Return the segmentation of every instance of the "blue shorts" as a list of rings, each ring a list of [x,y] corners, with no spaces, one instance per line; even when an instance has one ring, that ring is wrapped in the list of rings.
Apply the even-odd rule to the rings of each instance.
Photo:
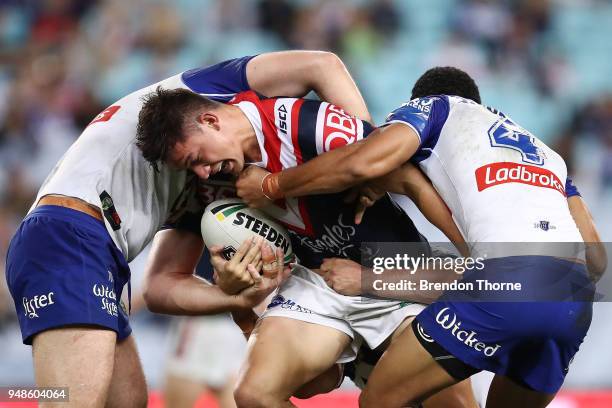
[[[475,369],[489,371],[505,376],[526,387],[544,393],[556,393],[561,386],[574,356],[588,331],[592,315],[592,302],[585,300],[529,301],[459,301],[456,293],[451,296],[446,294],[419,314],[416,319],[424,331],[422,337],[432,339],[450,354]],[[567,270],[577,272],[586,280],[586,269],[583,265],[556,258],[540,256],[528,256],[491,259],[485,262],[485,270],[489,272],[500,269],[505,273],[514,270],[516,275],[552,276]],[[559,294],[558,286],[555,282],[554,294]],[[472,281],[479,275],[475,274],[467,279]]]
[[[129,267],[123,255],[113,242],[105,227],[104,223],[82,212],[59,206],[39,206],[24,219],[12,240],[8,249],[6,275],[9,289],[14,301],[18,316],[24,344],[32,344],[33,335],[46,330],[71,325],[92,325],[115,330],[119,341],[131,334],[127,311],[121,302],[122,289],[131,277]]]

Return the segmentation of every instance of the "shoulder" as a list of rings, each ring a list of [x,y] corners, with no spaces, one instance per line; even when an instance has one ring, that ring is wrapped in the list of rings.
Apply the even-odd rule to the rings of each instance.
[[[445,95],[439,95],[420,98],[416,98],[404,103],[390,113],[385,120],[386,123],[397,121],[419,121],[417,120],[427,121],[435,110],[439,111],[448,112],[449,108],[449,97]]]
[[[211,98],[224,102],[228,101],[237,93],[251,89],[247,79],[246,66],[253,57],[253,55],[229,60],[210,66],[198,68],[183,72],[180,76],[185,86],[194,92],[206,95]]]
[[[443,125],[447,118],[449,113],[450,107],[449,97],[445,95],[435,95],[426,97],[413,99],[401,105],[387,116],[384,124],[401,123],[408,125],[414,129],[421,138],[433,128],[439,128]]]

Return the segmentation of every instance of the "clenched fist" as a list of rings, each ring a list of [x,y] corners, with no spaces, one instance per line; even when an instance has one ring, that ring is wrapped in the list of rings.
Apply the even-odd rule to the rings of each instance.
[[[252,165],[250,165],[241,172],[237,181],[236,182],[236,191],[238,196],[248,205],[253,208],[262,208],[273,203],[265,196],[262,188],[263,180],[269,172],[259,167]]]
[[[336,258],[332,258],[328,259],[325,259],[318,272],[324,279],[328,286],[338,293],[347,296],[359,296],[361,293],[361,265],[351,260]]]

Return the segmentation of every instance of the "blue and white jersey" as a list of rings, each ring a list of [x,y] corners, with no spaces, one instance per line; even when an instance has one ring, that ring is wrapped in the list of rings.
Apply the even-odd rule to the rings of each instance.
[[[567,202],[565,188],[567,173],[565,162],[560,156],[541,141],[502,113],[460,97],[441,95],[414,99],[404,104],[389,114],[385,124],[400,123],[411,127],[420,138],[420,146],[412,159],[426,174],[451,211],[454,219],[467,242],[472,243],[513,242],[582,242],[582,238],[570,213]]]
[[[44,195],[57,194],[78,198],[103,209],[107,230],[128,261],[136,257],[168,218],[176,218],[176,213],[184,212],[189,202],[186,196],[194,190],[193,183],[187,183],[187,171],[176,171],[162,165],[157,173],[144,158],[135,143],[138,116],[143,103],[142,97],[155,90],[159,86],[168,89],[185,88],[222,102],[227,102],[237,93],[249,90],[246,74],[246,66],[252,57],[243,57],[207,67],[186,71],[139,90],[121,99],[100,113],[88,126],[55,167],[45,181],[38,194],[36,202]]]

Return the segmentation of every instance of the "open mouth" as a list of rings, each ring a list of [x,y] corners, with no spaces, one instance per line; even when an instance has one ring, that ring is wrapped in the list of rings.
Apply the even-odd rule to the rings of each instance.
[[[230,161],[226,160],[223,160],[221,164],[220,171],[225,174],[229,174],[232,173],[233,169],[233,165]]]
[[[220,173],[225,174],[231,174],[233,171],[234,167],[231,161],[229,160],[224,160],[222,161],[217,163],[212,166],[211,165],[211,170],[210,174],[213,175]]]
[[[213,166],[211,166],[211,170],[210,174],[213,175],[218,173],[221,171],[223,166],[223,162],[219,162],[221,163],[218,163]]]

